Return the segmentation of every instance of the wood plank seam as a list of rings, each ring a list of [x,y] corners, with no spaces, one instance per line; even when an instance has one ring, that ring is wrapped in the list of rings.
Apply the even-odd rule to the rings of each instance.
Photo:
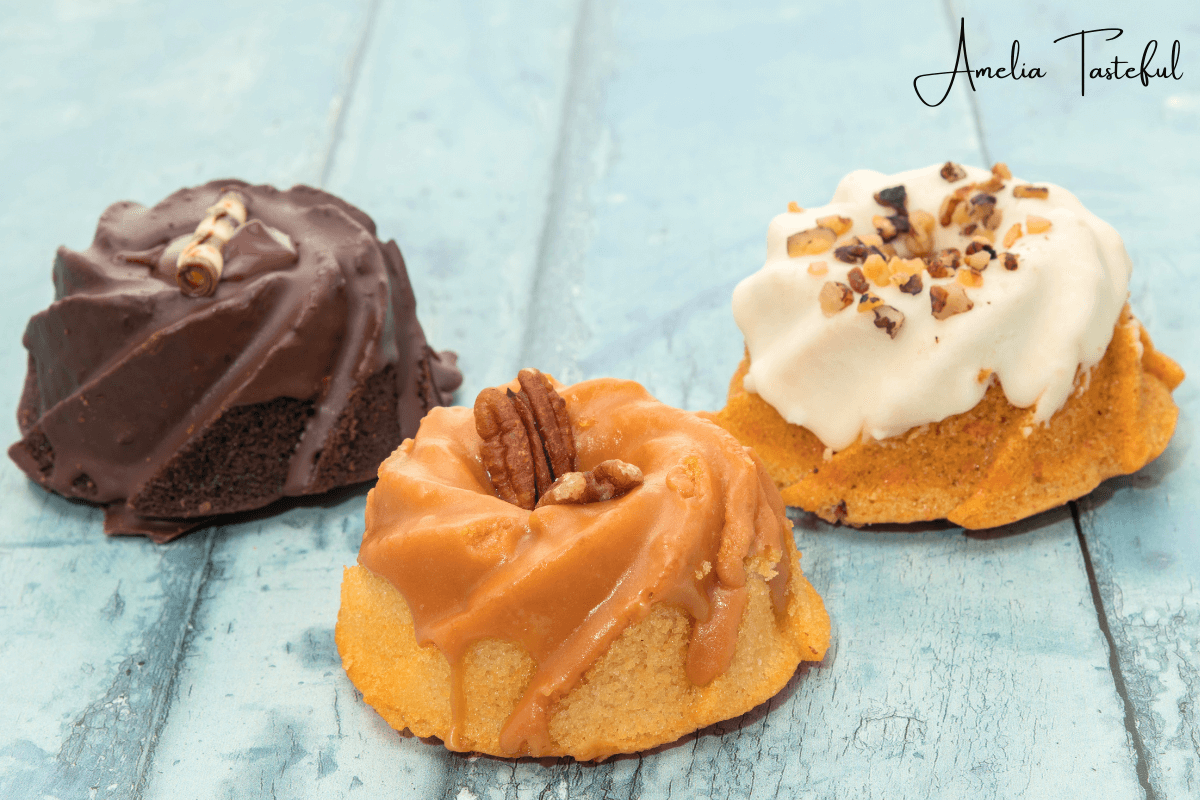
[[[546,313],[565,293],[549,292],[549,274],[562,274],[563,262],[569,260],[572,245],[578,247],[582,243],[568,241],[570,236],[582,234],[581,228],[571,216],[582,212],[571,199],[574,193],[585,192],[587,187],[575,167],[594,151],[593,143],[600,133],[598,121],[588,117],[597,113],[598,76],[594,74],[602,65],[600,40],[612,29],[613,4],[581,0],[572,36],[564,98],[552,165],[548,198],[528,296],[527,310],[516,369],[533,366],[555,372],[555,378],[570,383],[581,376],[567,373],[564,363],[544,363],[548,349],[538,345],[548,336],[543,324],[554,315]]]
[[[968,102],[981,156],[983,160],[983,166],[989,167],[994,163],[991,156],[984,131],[980,106],[974,91],[968,91],[967,96]],[[955,11],[952,0],[944,0],[943,4],[951,37],[955,42],[958,38],[960,13]]]
[[[1156,794],[1150,781],[1146,747],[1137,725],[1135,707],[1129,694],[1120,663],[1119,651],[1108,622],[1107,616],[1086,538],[1083,532],[1077,501],[1070,501],[1069,505],[1079,544],[1100,629],[1105,639],[1109,653],[1109,665],[1116,689],[1124,706],[1124,723],[1135,748],[1137,776],[1145,792],[1145,800],[1155,800]]]
[[[369,46],[371,34],[374,28],[381,0],[370,0],[359,37],[350,58],[344,85],[334,101],[333,120],[330,130],[330,136],[322,158],[316,186],[323,188],[327,185],[336,158],[336,152],[342,140],[345,120],[359,81],[365,54]]]
[[[201,603],[204,590],[212,574],[212,556],[217,535],[225,528],[217,527],[191,534],[206,537],[203,550],[203,561],[189,588],[186,610],[181,619],[170,658],[166,681],[154,702],[146,742],[134,771],[134,781],[130,797],[134,800],[141,800],[147,784],[147,779],[159,735],[166,723],[175,693],[176,682],[190,642],[195,633],[194,622]]]

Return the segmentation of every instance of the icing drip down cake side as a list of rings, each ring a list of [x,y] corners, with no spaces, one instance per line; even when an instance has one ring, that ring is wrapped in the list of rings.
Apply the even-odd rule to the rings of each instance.
[[[727,406],[713,418],[759,454],[787,502],[834,521],[855,525],[945,518],[967,528],[986,528],[1015,521],[1085,494],[1107,477],[1134,472],[1166,449],[1178,412],[1170,393],[1184,377],[1176,363],[1157,351],[1126,303],[1131,263],[1118,234],[1062,187],[1016,179],[1002,163],[989,171],[949,163],[889,176],[865,170],[846,175],[827,206],[806,211],[794,205],[769,225],[766,264],[734,290],[733,312],[746,340],[746,356],[731,382]]]
[[[262,507],[282,497],[314,494],[372,478],[380,462],[410,434],[430,408],[447,404],[461,380],[453,354],[430,349],[415,315],[415,300],[397,244],[378,240],[373,220],[357,208],[323,191],[301,185],[285,191],[229,179],[179,191],[150,209],[130,201],[113,204],[102,214],[92,246],[81,253],[60,247],[54,266],[55,301],[30,319],[24,337],[30,363],[17,417],[22,437],[8,452],[28,476],[48,490],[106,506],[108,533],[142,533],[166,540],[220,515]]]

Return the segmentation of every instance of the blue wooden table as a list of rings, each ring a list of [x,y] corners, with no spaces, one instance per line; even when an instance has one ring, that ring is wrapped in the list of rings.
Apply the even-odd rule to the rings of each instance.
[[[169,545],[103,538],[99,510],[43,493],[5,460],[0,470],[0,798],[360,797],[515,798],[1200,797],[1200,471],[1196,457],[1200,255],[1200,13],[1192,3],[1093,3],[1067,12],[1038,4],[721,2],[638,0],[181,3],[66,1],[7,5],[0,17],[0,225],[6,288],[0,296],[0,428],[11,442],[26,355],[19,344],[26,318],[52,300],[49,269],[55,246],[86,247],[100,211],[118,198],[153,203],[177,188],[221,176],[322,186],[363,207],[405,251],[429,341],[459,351],[465,376],[459,402],[533,364],[567,381],[605,375],[638,379],[663,401],[690,409],[718,409],[743,346],[728,305],[734,284],[763,263],[766,222],[789,202],[825,203],[842,173],[862,166],[890,172],[950,159],[982,166],[1003,159],[1017,175],[1064,184],[1122,233],[1135,265],[1130,302],[1158,344],[1192,375],[1174,394],[1182,409],[1176,437],[1162,457],[1136,475],[1107,482],[1083,500],[1004,529],[974,534],[939,525],[856,532],[797,514],[796,539],[834,622],[834,645],[823,663],[803,668],[780,696],[753,712],[652,752],[596,764],[466,757],[391,731],[362,701],[343,673],[332,639],[342,565],[354,562],[362,531],[365,489],[247,523],[201,531]],[[911,89],[915,75],[952,69],[962,15],[972,67],[1007,65],[1012,39],[1021,39],[1020,59],[1046,78],[958,80],[944,103],[926,108]],[[1085,81],[1081,97],[1079,38],[1052,41],[1073,31],[1123,26],[1122,38],[1086,37],[1089,66],[1139,59],[1150,38],[1160,42],[1154,66],[1169,65],[1170,42],[1181,39],[1180,79]]]

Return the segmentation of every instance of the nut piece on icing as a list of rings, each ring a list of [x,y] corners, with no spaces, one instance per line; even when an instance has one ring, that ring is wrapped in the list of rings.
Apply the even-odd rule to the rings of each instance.
[[[875,316],[874,323],[876,327],[883,329],[894,340],[904,323],[904,314],[897,309],[888,305],[882,305],[874,309]]]
[[[847,273],[847,279],[850,286],[854,291],[861,294],[867,292],[870,288],[866,278],[862,269],[858,267],[854,267]]]
[[[569,472],[560,476],[538,502],[537,506],[563,504],[581,504],[606,501],[620,497],[642,484],[644,479],[642,471],[636,466],[618,459],[609,459],[598,464],[593,470],[585,472]]]
[[[875,309],[883,305],[883,301],[876,295],[866,292],[861,295],[857,309],[858,313],[864,313]]]
[[[817,219],[818,226],[831,230],[837,237],[848,233],[853,224],[851,218],[837,215],[832,215],[823,217]]]
[[[476,431],[483,441],[481,456],[493,487],[500,499],[523,508],[532,509],[536,503],[536,485],[531,446],[526,428],[511,399],[497,388],[489,387],[480,392],[475,401],[474,414]]]
[[[930,291],[931,307],[933,316],[940,321],[952,316],[973,309],[973,303],[967,295],[963,287],[956,283],[951,283],[944,286],[931,286]]]
[[[849,286],[839,282],[826,281],[819,294],[819,301],[823,314],[827,317],[831,317],[848,306],[853,302],[853,293]]]
[[[836,234],[830,229],[823,227],[817,227],[795,233],[787,238],[787,252],[790,257],[798,257],[804,255],[814,255],[828,251],[836,240]]]
[[[945,248],[933,256],[927,267],[930,276],[936,278],[950,277],[962,265],[962,252],[956,248]]]
[[[940,171],[941,177],[947,181],[953,183],[964,179],[968,176],[965,168],[955,162],[947,161],[942,167]]]
[[[477,397],[474,408],[475,430],[482,440],[481,457],[498,498],[528,510],[533,509],[541,496],[548,492],[557,477],[575,471],[576,452],[573,432],[564,401],[544,374],[528,367],[518,374],[519,392],[487,387]]]
[[[1042,233],[1048,230],[1051,226],[1051,221],[1044,217],[1033,215],[1028,215],[1026,222],[1027,229],[1030,234]]]
[[[1039,187],[1027,184],[1015,186],[1012,193],[1014,197],[1023,198],[1048,199],[1049,189],[1046,187]]]

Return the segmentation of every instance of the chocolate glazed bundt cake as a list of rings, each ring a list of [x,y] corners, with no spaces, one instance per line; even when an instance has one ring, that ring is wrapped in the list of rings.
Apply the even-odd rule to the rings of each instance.
[[[106,506],[106,533],[144,533],[161,542],[209,522],[213,516],[259,508],[283,497],[315,494],[373,478],[381,461],[415,430],[429,408],[448,404],[461,379],[453,353],[432,351],[416,318],[413,292],[397,244],[378,240],[373,221],[359,209],[323,191],[301,185],[285,191],[228,179],[178,191],[151,209],[132,202],[115,203],[102,214],[92,247],[81,253],[60,247],[53,269],[56,301],[30,319],[23,340],[29,353],[27,378],[17,414],[22,437],[8,452],[20,468],[46,489]]]

